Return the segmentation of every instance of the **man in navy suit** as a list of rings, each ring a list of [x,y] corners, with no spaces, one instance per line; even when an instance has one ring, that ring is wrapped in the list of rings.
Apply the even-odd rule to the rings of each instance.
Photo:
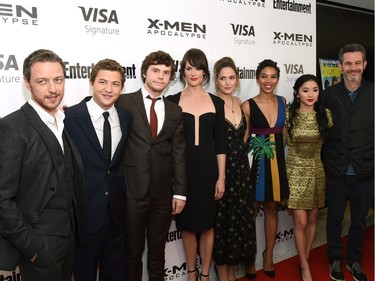
[[[64,95],[64,63],[53,51],[41,49],[30,54],[25,60],[23,66],[23,74],[26,87],[31,93],[31,98],[21,108],[0,120],[0,270],[14,270],[18,264],[23,281],[70,281],[73,272],[75,239],[82,243],[88,240],[88,224],[86,199],[83,178],[82,163],[78,152],[69,136],[64,128],[64,114],[58,107]]]
[[[93,93],[93,97],[87,97],[77,105],[65,109],[65,125],[80,153],[83,162],[85,183],[88,200],[90,236],[88,247],[77,247],[74,273],[75,281],[96,281],[97,269],[99,267],[99,280],[124,280],[124,226],[125,204],[125,192],[123,172],[120,165],[124,151],[125,143],[131,124],[131,117],[127,112],[114,105],[124,86],[125,76],[122,66],[114,60],[104,59],[95,64],[91,72],[90,83]],[[110,139],[106,140],[106,122],[109,130]]]

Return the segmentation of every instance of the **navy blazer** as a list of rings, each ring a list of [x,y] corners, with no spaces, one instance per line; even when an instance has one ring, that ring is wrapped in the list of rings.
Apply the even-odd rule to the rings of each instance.
[[[65,126],[79,151],[83,162],[85,183],[88,201],[89,219],[90,233],[94,233],[102,227],[108,205],[110,206],[114,225],[118,227],[122,226],[124,222],[125,208],[125,189],[123,172],[121,168],[121,160],[123,156],[125,144],[131,125],[131,119],[130,114],[119,107],[115,106],[118,114],[122,133],[122,136],[113,156],[112,161],[108,164],[91,120],[86,103],[92,97],[85,97],[80,103],[65,110]]]

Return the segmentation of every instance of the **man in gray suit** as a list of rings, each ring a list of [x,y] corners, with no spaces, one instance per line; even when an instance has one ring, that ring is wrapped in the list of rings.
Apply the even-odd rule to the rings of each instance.
[[[27,88],[31,93],[31,99],[18,110],[0,120],[0,269],[7,270],[14,270],[18,264],[23,281],[66,281],[71,280],[74,258],[75,237],[84,244],[88,238],[88,224],[86,200],[81,160],[78,152],[64,129],[64,114],[58,107],[64,95],[64,66],[61,58],[51,51],[47,50],[37,50],[29,55],[24,62],[23,69],[24,81]]]
[[[147,257],[148,262],[147,266],[150,281],[164,281],[164,268],[165,262],[164,251],[172,215],[181,213],[185,205],[186,192],[185,157],[185,144],[183,131],[182,110],[179,106],[163,97],[163,92],[175,75],[174,62],[170,55],[162,51],[158,51],[147,55],[142,64],[141,73],[144,87],[133,93],[121,95],[117,101],[119,106],[131,113],[133,121],[132,128],[124,151],[123,168],[127,193],[126,205],[125,242],[125,274],[128,281],[142,281],[142,255],[145,245],[145,233],[147,233],[148,252]],[[156,126],[153,125],[157,119]]]

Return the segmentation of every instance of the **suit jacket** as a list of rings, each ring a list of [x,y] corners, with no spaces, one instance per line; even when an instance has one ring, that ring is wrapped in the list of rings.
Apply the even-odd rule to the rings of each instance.
[[[322,157],[327,175],[337,177],[344,175],[350,163],[352,164],[357,176],[361,179],[366,180],[374,178],[374,84],[363,79],[356,100],[352,103],[345,87],[344,81],[325,89],[322,95],[322,101],[324,106],[330,109],[332,116],[333,125],[330,129],[330,134],[323,144]]]
[[[86,198],[83,179],[82,164],[79,154],[66,132],[64,133],[71,147],[74,171],[74,197],[67,203],[68,197],[61,198],[54,195],[64,187],[65,180],[64,169],[63,155],[61,147],[53,133],[40,118],[30,104],[26,103],[18,110],[0,120],[0,254],[0,269],[9,270],[15,269],[21,256],[29,260],[44,246],[42,235],[51,235],[67,237],[71,229],[72,209],[75,213],[79,241],[85,243],[88,239],[88,227]],[[55,207],[65,205],[67,209]],[[71,202],[74,204],[73,208],[69,207]]]
[[[112,218],[115,226],[119,227],[123,224],[125,211],[124,207],[125,201],[125,189],[123,172],[121,168],[121,161],[126,141],[131,125],[131,118],[129,113],[116,106],[122,132],[122,136],[113,156],[112,160],[109,165],[104,154],[89,114],[86,103],[92,97],[87,97],[77,105],[65,109],[65,123],[66,129],[73,140],[81,155],[84,169],[86,191],[88,199],[90,234],[98,231],[103,224],[108,204],[111,208]]]
[[[147,192],[154,198],[172,198],[173,195],[179,195],[186,196],[186,178],[185,155],[185,143],[183,131],[182,111],[180,107],[172,102],[163,97],[165,108],[165,119],[161,129],[155,140],[152,139],[149,122],[147,117],[141,89],[133,93],[125,94],[121,95],[117,101],[118,105],[131,113],[133,121],[132,129],[126,145],[123,160],[123,167],[128,198],[137,199],[143,198]]]

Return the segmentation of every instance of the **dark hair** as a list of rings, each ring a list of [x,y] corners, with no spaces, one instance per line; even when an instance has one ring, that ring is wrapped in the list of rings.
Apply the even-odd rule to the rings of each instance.
[[[266,59],[264,60],[258,64],[256,71],[256,79],[259,79],[260,74],[263,69],[267,67],[271,67],[275,69],[277,72],[278,79],[280,76],[280,70],[278,66],[277,67],[277,62],[273,62],[275,61],[268,59]]]
[[[149,66],[154,65],[164,65],[168,67],[171,66],[171,73],[170,80],[174,80],[175,76],[175,72],[174,61],[172,57],[167,53],[163,51],[160,50],[158,51],[153,52],[146,56],[142,63],[141,68],[141,73],[142,81],[145,82],[145,76]]]
[[[342,47],[339,52],[339,62],[342,63],[343,61],[343,57],[345,53],[352,52],[360,52],[362,53],[363,61],[367,60],[366,59],[366,52],[365,48],[361,45],[360,44],[350,43],[352,44],[347,44]]]
[[[121,88],[123,88],[125,81],[125,75],[124,68],[116,61],[108,58],[106,59],[101,60],[94,65],[92,69],[90,79],[91,83],[94,83],[97,75],[100,70],[116,71],[120,73],[121,77]]]
[[[25,58],[23,65],[23,75],[28,82],[30,82],[31,71],[31,67],[36,63],[41,62],[56,62],[60,63],[63,71],[65,67],[64,64],[62,60],[58,55],[51,51],[46,49],[38,49],[30,54],[27,58]]]
[[[210,75],[209,71],[207,58],[204,52],[199,49],[192,48],[187,51],[183,57],[182,62],[181,60],[180,75],[180,80],[184,85],[185,87],[186,83],[184,70],[185,71],[186,64],[188,61],[190,65],[197,68],[199,70],[203,70],[204,74],[205,74],[204,77],[203,82],[206,83],[210,80]]]
[[[330,85],[330,83],[328,79],[325,79],[324,82],[324,89],[328,88]]]
[[[237,68],[233,59],[229,57],[224,57],[220,59],[214,64],[214,69],[213,69],[215,80],[215,87],[217,92],[218,90],[217,79],[220,72],[223,68],[228,67],[232,69],[235,73],[237,78],[237,85],[236,90],[239,90],[240,84],[239,77],[239,73]]]
[[[289,123],[288,133],[290,138],[292,139],[293,129],[296,125],[296,118],[298,114],[297,111],[300,106],[300,99],[296,96],[298,96],[299,90],[305,82],[312,81],[316,82],[319,88],[319,94],[317,102],[314,105],[314,109],[316,113],[316,119],[318,124],[319,130],[320,135],[325,139],[328,135],[328,118],[325,110],[322,104],[321,99],[321,91],[317,77],[311,74],[304,74],[297,79],[293,87],[294,91],[293,92],[293,100],[290,106],[290,110]]]

